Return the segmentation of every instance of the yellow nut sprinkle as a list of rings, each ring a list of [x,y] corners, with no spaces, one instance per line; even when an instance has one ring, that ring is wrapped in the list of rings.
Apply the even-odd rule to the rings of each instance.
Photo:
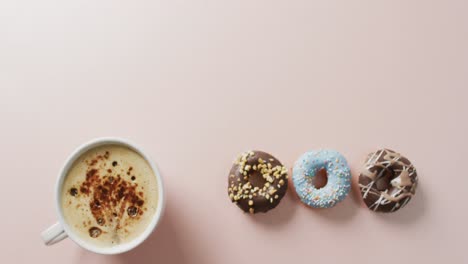
[[[254,214],[254,208],[249,208],[249,212],[252,214]]]
[[[253,205],[253,201],[251,200],[248,201],[249,206],[252,206]]]

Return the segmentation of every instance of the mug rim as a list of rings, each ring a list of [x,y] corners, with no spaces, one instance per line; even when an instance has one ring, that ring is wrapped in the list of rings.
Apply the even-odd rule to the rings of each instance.
[[[55,190],[55,195],[56,209],[60,224],[69,238],[81,247],[92,252],[107,255],[118,254],[126,252],[136,247],[145,241],[152,233],[154,231],[161,220],[165,205],[165,199],[163,182],[157,166],[143,151],[140,147],[126,139],[115,137],[99,137],[84,143],[75,149],[67,158],[59,173],[56,183]],[[82,239],[73,231],[65,220],[63,214],[61,207],[61,202],[60,198],[64,181],[69,171],[74,163],[82,154],[91,149],[104,145],[111,145],[111,144],[123,146],[129,148],[139,154],[149,164],[155,175],[158,187],[158,204],[156,211],[148,225],[141,234],[129,242],[110,247],[98,247],[91,244]]]

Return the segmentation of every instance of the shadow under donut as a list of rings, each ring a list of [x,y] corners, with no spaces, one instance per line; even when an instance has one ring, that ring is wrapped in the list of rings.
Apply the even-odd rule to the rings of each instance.
[[[294,199],[291,188],[288,185],[288,190],[277,207],[265,213],[260,213],[252,215],[247,215],[255,222],[263,225],[270,226],[276,228],[279,226],[284,225],[290,221],[294,215],[297,209],[297,201]]]
[[[410,222],[415,222],[423,216],[425,212],[426,202],[425,191],[419,180],[418,185],[415,194],[406,206],[394,212],[390,212],[386,213],[382,212],[374,212],[368,208],[366,204],[364,203],[359,185],[359,180],[360,170],[351,167],[352,175],[352,184],[351,191],[350,195],[355,202],[358,207],[368,211],[369,213],[374,214],[377,218],[390,223],[395,224],[407,224]]]
[[[380,220],[387,222],[390,224],[400,225],[413,224],[418,222],[424,215],[426,211],[426,207],[427,199],[425,191],[427,191],[422,187],[419,181],[415,194],[405,207],[402,208],[397,211],[390,213],[375,213],[376,217]]]
[[[348,196],[344,200],[337,204],[333,207],[329,208],[314,208],[304,205],[310,209],[316,215],[325,218],[331,222],[342,223],[350,221],[357,213],[358,207]]]
[[[360,170],[352,167],[351,168],[352,177],[351,182],[351,190],[349,195],[359,208],[369,209],[368,208],[362,198],[361,191],[359,186],[359,182]]]
[[[349,196],[353,196],[354,191],[352,186],[350,192],[346,198],[342,201],[337,204],[333,207],[329,208],[317,208],[311,207],[303,203],[302,202],[297,194],[293,185],[292,180],[290,180],[290,190],[293,195],[295,203],[300,203],[304,207],[315,215],[325,218],[333,222],[341,223],[346,222],[352,219],[356,214],[359,207],[355,201],[355,197],[347,197]]]

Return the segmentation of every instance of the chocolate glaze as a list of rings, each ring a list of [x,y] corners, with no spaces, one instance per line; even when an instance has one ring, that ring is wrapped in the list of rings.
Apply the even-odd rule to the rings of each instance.
[[[232,202],[237,204],[243,211],[253,213],[266,212],[276,207],[280,202],[287,190],[288,182],[287,170],[276,158],[269,154],[261,151],[250,151],[241,154],[232,166],[228,179],[228,193]]]
[[[415,192],[418,182],[418,178],[416,170],[411,162],[407,158],[392,150],[388,149],[381,149],[368,155],[363,169],[359,177],[359,185],[363,199],[368,208],[377,212],[394,212],[405,206],[411,199]]]

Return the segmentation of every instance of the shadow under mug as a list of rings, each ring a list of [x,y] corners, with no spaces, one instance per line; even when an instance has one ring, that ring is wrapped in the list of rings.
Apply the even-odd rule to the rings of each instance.
[[[159,223],[163,213],[165,204],[164,193],[164,189],[161,177],[157,167],[145,153],[138,147],[134,144],[124,139],[116,138],[97,138],[78,147],[67,159],[59,173],[55,188],[55,198],[56,208],[58,215],[58,222],[51,226],[40,234],[46,245],[52,245],[68,237],[72,239],[76,243],[83,248],[96,253],[105,254],[119,254],[131,250],[140,244],[149,237]],[[144,158],[148,162],[156,177],[158,188],[158,204],[156,212],[145,230],[139,236],[127,243],[109,247],[98,247],[91,244],[82,239],[76,234],[72,230],[64,219],[60,201],[64,180],[75,161],[88,150],[104,145],[118,145],[126,147],[134,151]]]

